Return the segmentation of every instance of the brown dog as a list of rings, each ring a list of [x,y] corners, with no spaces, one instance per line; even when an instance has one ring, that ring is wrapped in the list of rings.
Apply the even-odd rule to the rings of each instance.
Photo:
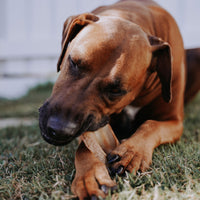
[[[175,142],[180,138],[183,130],[183,115],[185,82],[185,54],[181,35],[174,19],[162,8],[151,0],[124,0],[112,5],[99,8],[90,13],[70,17],[65,22],[63,31],[62,50],[58,64],[59,77],[54,86],[52,95],[40,109],[40,126],[43,137],[48,142],[55,145],[63,145],[68,143],[76,137],[87,131],[96,131],[93,136],[92,133],[84,134],[76,154],[76,175],[72,187],[73,192],[81,199],[91,196],[106,196],[108,186],[112,188],[115,184],[111,179],[106,168],[109,164],[111,174],[123,174],[125,170],[130,172],[147,169],[151,163],[153,150],[161,144]],[[109,122],[117,138],[109,127],[103,127]],[[120,139],[125,139],[120,145],[116,138]],[[107,154],[107,161],[104,159]]]

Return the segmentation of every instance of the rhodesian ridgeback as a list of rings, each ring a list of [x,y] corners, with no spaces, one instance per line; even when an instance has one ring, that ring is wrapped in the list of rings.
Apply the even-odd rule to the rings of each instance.
[[[186,82],[185,53],[181,34],[173,17],[156,3],[150,0],[122,0],[113,5],[100,7],[90,13],[69,17],[64,24],[62,44],[62,51],[56,69],[61,72],[53,88],[52,95],[40,109],[40,126],[42,135],[47,142],[56,145],[65,145],[80,135],[81,140],[75,158],[76,175],[72,185],[72,191],[81,199],[91,197],[95,200],[97,196],[105,197],[109,188],[113,188],[116,184],[109,176],[116,174],[121,175],[126,171],[130,172],[143,171],[149,168],[152,161],[152,154],[154,149],[162,144],[175,142],[181,137],[183,129],[184,101],[184,94]],[[194,93],[198,92],[199,86],[197,86]],[[200,67],[195,64],[195,71]]]

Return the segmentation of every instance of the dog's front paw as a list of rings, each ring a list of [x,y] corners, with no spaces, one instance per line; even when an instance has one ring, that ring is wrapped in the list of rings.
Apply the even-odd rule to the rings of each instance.
[[[100,163],[96,163],[82,176],[76,176],[72,184],[72,192],[76,195],[77,195],[80,200],[86,199],[97,200],[99,196],[100,197],[105,198],[109,191],[110,190],[108,189],[113,190],[116,188],[116,184],[110,177],[104,163],[98,162]],[[83,166],[82,166],[83,168],[85,167]]]
[[[127,140],[121,144],[114,150],[109,154],[107,156],[107,161],[108,163],[111,176],[112,176],[116,175],[114,174],[123,175],[125,171],[127,171],[131,173],[133,172],[135,173],[139,170],[144,171],[148,169],[152,161],[152,157],[153,149],[150,145],[145,144],[145,142],[138,142],[138,140],[135,141],[131,140]]]

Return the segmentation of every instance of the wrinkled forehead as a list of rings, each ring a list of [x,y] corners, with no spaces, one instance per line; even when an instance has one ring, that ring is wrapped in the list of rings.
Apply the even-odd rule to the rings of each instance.
[[[96,56],[98,56],[98,54],[107,54],[109,50],[110,51],[116,49],[122,39],[120,35],[121,34],[118,34],[119,30],[118,29],[118,23],[113,21],[112,22],[108,19],[105,17],[100,17],[100,19],[98,22],[91,24],[88,25],[82,29],[72,42],[70,46],[70,53],[83,58],[88,57],[88,58],[93,56],[93,55],[95,51]]]

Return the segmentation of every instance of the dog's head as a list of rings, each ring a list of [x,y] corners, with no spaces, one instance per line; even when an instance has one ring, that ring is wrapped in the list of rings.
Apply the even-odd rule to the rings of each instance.
[[[40,117],[39,121],[42,134],[45,140],[50,143],[56,145],[63,145],[68,143],[73,139],[86,131],[94,131],[105,125],[109,122],[109,116],[115,113],[119,113],[124,107],[132,102],[143,89],[145,83],[154,69],[157,73],[162,85],[162,93],[165,100],[169,101],[171,97],[170,89],[171,77],[171,67],[170,48],[168,44],[157,38],[149,36],[137,25],[119,17],[97,16],[91,13],[87,13],[81,15],[68,18],[64,24],[62,44],[62,51],[59,59],[57,68],[60,73],[52,91],[52,95],[40,109]]]

